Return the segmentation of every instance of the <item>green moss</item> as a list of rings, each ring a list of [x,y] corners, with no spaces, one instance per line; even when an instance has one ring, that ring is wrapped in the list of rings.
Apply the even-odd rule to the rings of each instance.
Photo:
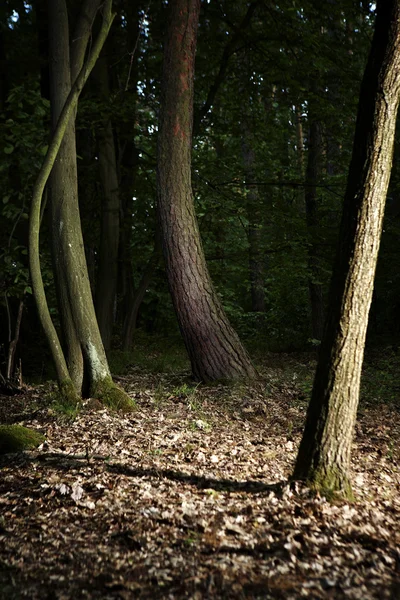
[[[129,397],[129,395],[112,381],[111,377],[107,377],[102,380],[94,384],[91,390],[91,397],[99,399],[105,406],[115,410],[120,410],[124,412],[132,412],[136,407],[134,400]]]
[[[43,435],[38,432],[19,425],[2,425],[0,428],[0,454],[6,454],[31,449],[36,447],[43,443],[45,439]]]
[[[319,469],[314,470],[308,479],[307,482],[310,488],[325,496],[330,501],[341,499],[345,499],[349,501],[354,501],[354,496],[350,482],[347,476],[340,470],[334,467]]]
[[[76,417],[79,411],[81,404],[81,400],[71,380],[67,380],[59,384],[57,393],[55,395],[53,405],[54,410],[72,419]]]

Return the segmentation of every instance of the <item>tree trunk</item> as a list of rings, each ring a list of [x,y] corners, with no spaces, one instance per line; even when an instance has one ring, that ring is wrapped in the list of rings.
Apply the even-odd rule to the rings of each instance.
[[[318,216],[318,197],[317,186],[321,176],[322,156],[322,142],[321,125],[313,111],[314,107],[315,99],[311,99],[309,105],[309,122],[308,155],[306,172],[305,191],[306,220],[308,232],[308,257],[309,279],[308,284],[311,308],[312,326],[312,336],[314,340],[321,341],[323,332],[324,320],[324,309],[323,288],[321,280],[320,251],[317,238],[319,221]]]
[[[125,95],[128,99],[132,126],[128,128],[124,124],[117,132],[119,146],[122,150],[120,161],[120,191],[121,215],[119,249],[119,279],[118,286],[120,302],[118,308],[118,319],[122,326],[122,345],[125,350],[131,347],[133,332],[135,325],[131,325],[130,315],[135,301],[134,271],[132,263],[132,250],[133,214],[132,199],[136,194],[135,185],[139,163],[139,153],[135,145],[135,125],[137,118],[138,49],[140,32],[139,14],[140,6],[131,2],[131,0],[125,0],[124,4],[127,23],[127,35],[126,50],[130,57],[129,76],[125,85]]]
[[[85,258],[77,195],[77,176],[74,125],[77,99],[105,39],[112,21],[110,0],[103,5],[104,17],[99,36],[92,48],[85,68],[81,70],[93,20],[100,0],[89,0],[84,4],[78,26],[72,61],[75,83],[72,89],[69,62],[67,15],[65,0],[53,0],[49,6],[50,27],[52,34],[50,45],[51,52],[60,57],[59,62],[52,60],[51,71],[53,114],[62,106],[56,130],[34,191],[32,206],[30,236],[31,260],[31,270],[35,293],[43,323],[55,357],[61,368],[60,377],[65,375],[65,367],[60,356],[58,361],[57,337],[46,305],[38,258],[38,218],[42,191],[51,162],[57,158],[57,151],[62,143],[57,141],[59,137],[67,136],[62,154],[58,158],[60,166],[57,194],[53,194],[51,201],[52,206],[54,246],[55,250],[54,265],[57,276],[55,282],[62,285],[60,314],[67,315],[82,353],[90,395],[96,396],[115,408],[131,409],[133,403],[125,393],[113,384],[96,319]],[[62,56],[56,54],[56,40],[63,52]],[[59,87],[55,86],[57,69],[60,75]],[[64,94],[68,88],[68,99]]]
[[[72,309],[68,289],[64,251],[62,238],[69,235],[65,230],[65,224],[70,220],[69,213],[74,210],[74,221],[78,220],[80,228],[78,197],[76,155],[74,117],[69,122],[50,176],[49,187],[49,202],[52,237],[52,256],[62,333],[66,354],[68,370],[77,392],[81,391],[83,379],[83,357],[80,344],[72,314]],[[49,3],[49,23],[50,87],[52,132],[54,132],[66,99],[71,89],[71,84],[68,17],[67,8],[64,0]]]
[[[248,221],[249,267],[251,294],[251,309],[255,312],[264,313],[266,309],[265,301],[264,280],[264,256],[261,248],[262,234],[261,224],[262,218],[258,188],[254,183],[255,179],[255,156],[248,124],[244,118],[242,129],[242,151],[246,180],[252,184],[247,189],[247,202],[246,206]]]
[[[114,138],[111,120],[107,118],[97,130],[99,169],[100,180],[103,188],[102,213],[98,272],[96,284],[96,313],[103,343],[106,350],[110,349],[114,318],[118,271],[118,251],[119,243],[120,209],[119,186]],[[99,96],[105,101],[109,100],[110,91],[108,77],[108,68],[106,56],[102,55],[94,68],[93,74]]]
[[[380,240],[386,195],[390,177],[396,121],[400,90],[400,0],[380,0],[377,5],[377,14],[373,42],[361,89],[353,151],[344,203],[339,246],[332,278],[329,309],[307,418],[293,477],[306,480],[320,490],[342,491],[345,495],[351,495],[349,476],[350,454],[359,396],[359,388],[367,325]]]
[[[131,303],[124,320],[122,335],[122,350],[128,350],[132,348],[134,333],[136,329],[136,326],[139,309],[143,301],[144,297],[160,259],[160,250],[156,241],[156,245],[153,253],[144,269],[143,273],[136,290],[134,291]]]
[[[158,208],[168,282],[179,324],[190,359],[194,376],[201,381],[254,377],[256,373],[247,354],[227,319],[211,281],[205,260],[194,205],[191,184],[191,150],[192,136],[194,63],[200,0],[175,0],[169,3],[169,20],[165,41],[158,151]]]
[[[8,352],[7,367],[6,376],[7,380],[15,380],[15,357],[18,343],[19,339],[20,329],[22,318],[24,303],[23,299],[20,299],[18,309],[14,331],[14,337],[10,341]]]

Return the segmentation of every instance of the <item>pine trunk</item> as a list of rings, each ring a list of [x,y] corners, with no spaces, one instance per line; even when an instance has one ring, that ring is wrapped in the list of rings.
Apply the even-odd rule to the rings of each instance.
[[[400,0],[381,0],[378,4],[374,36],[370,56],[362,82],[353,151],[344,203],[339,246],[331,284],[329,311],[303,437],[300,446],[293,477],[306,480],[318,489],[340,491],[351,496],[349,474],[351,447],[358,404],[360,380],[368,318],[381,233],[386,195],[390,177],[400,88]]]
[[[201,381],[254,377],[256,373],[247,354],[227,318],[211,281],[205,260],[194,205],[191,184],[191,151],[192,139],[194,63],[200,4],[200,0],[176,0],[169,3],[169,19],[164,49],[164,57],[158,153],[158,208],[168,282],[179,324],[190,359],[194,376]]]

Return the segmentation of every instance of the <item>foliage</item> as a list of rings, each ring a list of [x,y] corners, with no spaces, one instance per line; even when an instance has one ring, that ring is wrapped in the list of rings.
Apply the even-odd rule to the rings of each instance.
[[[148,372],[155,373],[183,371],[189,368],[189,363],[181,340],[172,336],[166,337],[155,334],[148,334],[142,330],[138,330],[135,339],[135,343],[132,351],[111,350],[108,355],[111,372],[116,375],[124,375],[133,365]]]
[[[10,298],[22,298],[25,293],[33,293],[29,284],[29,276],[27,262],[27,224],[31,193],[34,180],[47,148],[47,136],[45,126],[49,117],[49,102],[40,95],[39,87],[35,81],[29,80],[23,84],[15,87],[9,93],[2,120],[0,120],[0,152],[2,156],[0,167],[0,188],[4,190],[0,205],[1,243],[2,250],[0,254],[0,278],[2,282],[2,301],[5,294]],[[44,273],[46,284],[51,278],[51,273],[45,260]]]

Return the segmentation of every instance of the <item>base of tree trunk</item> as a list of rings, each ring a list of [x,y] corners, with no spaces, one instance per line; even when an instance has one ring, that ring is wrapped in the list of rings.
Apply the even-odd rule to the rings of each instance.
[[[313,490],[324,496],[329,500],[342,498],[351,501],[355,499],[349,479],[343,472],[334,467],[330,467],[322,468],[322,467],[312,471],[310,476],[306,477],[302,473],[297,470],[293,475],[293,479],[306,480],[307,485]]]
[[[106,406],[114,410],[119,410],[125,412],[133,412],[136,408],[136,404],[132,398],[127,393],[114,383],[111,377],[107,377],[97,382],[91,388],[90,396],[99,400]]]
[[[37,431],[29,429],[19,425],[2,425],[0,428],[0,454],[14,453],[35,448],[45,441],[45,437]]]
[[[69,405],[73,405],[78,406],[81,400],[81,399],[72,380],[66,380],[59,384],[59,393],[61,402]]]

